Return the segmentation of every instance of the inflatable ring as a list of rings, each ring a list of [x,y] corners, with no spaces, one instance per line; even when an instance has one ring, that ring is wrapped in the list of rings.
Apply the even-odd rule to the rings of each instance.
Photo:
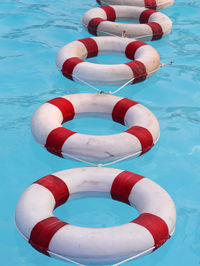
[[[153,47],[143,42],[127,39],[129,38],[111,37],[99,37],[87,38],[71,42],[62,48],[59,52],[56,59],[56,64],[58,68],[63,74],[66,77],[72,80],[96,84],[119,85],[125,84],[127,82],[138,83],[153,75],[159,68],[161,64],[159,55]],[[84,61],[82,59],[93,57],[102,54],[109,54],[113,53],[124,54],[128,59],[134,60],[127,63],[114,65],[97,64]]]
[[[176,218],[176,212],[174,204],[168,193],[157,184],[149,179],[131,172],[117,169],[97,167],[87,167],[61,171],[54,174],[46,176],[38,180],[26,189],[19,200],[16,209],[15,220],[17,228],[27,241],[36,249],[46,255],[84,264],[111,264],[128,259],[133,259],[142,255],[150,253],[162,245],[174,233]],[[71,199],[92,196],[99,196],[102,195],[129,204],[137,209],[139,213],[138,217],[132,221],[126,224],[118,226],[105,228],[87,228],[72,225],[58,219],[52,213],[54,209]]]
[[[98,4],[103,5],[119,5],[136,6],[145,7],[151,9],[156,9],[158,10],[166,8],[174,4],[174,0],[96,0]]]
[[[35,113],[32,118],[31,127],[32,133],[36,141],[43,146],[45,146],[48,151],[61,157],[70,157],[74,159],[79,159],[92,162],[108,162],[122,159],[126,157],[138,156],[149,150],[155,143],[158,140],[160,131],[158,122],[155,116],[146,108],[140,104],[132,100],[111,95],[99,94],[73,94],[53,99],[42,105]],[[76,117],[83,116],[99,116],[112,119],[116,122],[126,125],[129,129],[124,132],[118,134],[101,136],[81,134],[72,131],[60,125]]]
[[[152,40],[158,40],[167,35],[171,32],[172,24],[171,20],[164,14],[154,10],[149,9],[145,9],[141,7],[127,6],[103,6],[101,7],[93,8],[85,13],[82,19],[82,23],[89,32],[94,35],[116,35],[121,37],[123,33],[127,38],[135,38],[148,41]],[[116,23],[115,20],[116,18],[133,19],[141,24],[132,24]]]

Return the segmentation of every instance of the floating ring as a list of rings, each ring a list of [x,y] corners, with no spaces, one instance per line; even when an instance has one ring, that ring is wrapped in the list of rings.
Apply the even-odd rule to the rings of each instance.
[[[58,68],[63,74],[66,77],[72,80],[96,84],[121,85],[129,82],[133,84],[143,81],[154,74],[158,70],[161,65],[159,55],[153,47],[141,41],[134,41],[127,38],[111,37],[94,37],[92,38],[87,38],[71,42],[62,48],[59,52],[56,59],[56,64]],[[97,56],[103,54],[109,54],[113,53],[124,54],[128,59],[134,60],[127,63],[114,65],[97,64],[83,61],[83,59]]]
[[[103,5],[122,5],[133,6],[146,7],[146,8],[158,10],[166,8],[174,4],[174,0],[96,0],[98,4]]]
[[[112,264],[129,258],[133,259],[142,255],[150,253],[162,245],[174,232],[176,220],[176,212],[174,204],[168,193],[157,184],[149,179],[134,173],[117,169],[97,167],[85,167],[66,170],[39,179],[25,190],[18,202],[15,216],[16,226],[25,239],[37,250],[46,255],[85,264]],[[135,207],[139,211],[139,216],[132,221],[126,224],[118,226],[105,228],[89,228],[74,226],[58,219],[52,213],[54,209],[71,199],[92,196],[99,196],[102,195],[123,202]]]
[[[164,14],[159,12],[155,10],[147,9],[141,7],[127,6],[103,6],[101,7],[93,8],[85,13],[82,19],[82,23],[89,32],[94,35],[116,35],[122,37],[122,34],[129,38],[136,38],[145,41],[154,40],[158,40],[167,35],[171,32],[172,24],[171,20]],[[141,24],[133,24],[115,23],[116,18],[131,19],[135,20]]]
[[[75,159],[79,159],[94,162],[108,162],[122,159],[126,157],[138,156],[149,150],[158,140],[160,131],[158,122],[155,116],[146,108],[140,104],[132,100],[111,95],[97,94],[72,94],[50,100],[41,106],[35,113],[32,118],[31,127],[32,133],[36,141],[43,146],[45,146],[48,151],[61,157],[71,157]],[[85,116],[99,116],[112,119],[117,122],[130,128],[124,132],[118,134],[99,136],[80,134],[72,131],[61,126],[61,124],[73,119],[75,117]]]

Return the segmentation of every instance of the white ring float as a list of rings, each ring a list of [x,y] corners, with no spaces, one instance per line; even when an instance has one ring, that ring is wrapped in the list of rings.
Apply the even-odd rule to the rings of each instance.
[[[172,21],[164,14],[154,10],[150,9],[146,9],[141,7],[127,6],[103,6],[101,7],[93,8],[85,13],[82,19],[82,23],[87,30],[92,34],[97,36],[104,35],[114,35],[122,37],[123,32],[127,38],[136,38],[144,41],[154,40],[158,40],[169,34],[171,31],[172,25]],[[114,21],[118,18],[137,20],[135,21],[141,24],[130,24],[118,23]]]
[[[176,212],[174,204],[168,193],[157,184],[149,179],[143,177],[134,173],[117,169],[96,167],[87,167],[62,171],[39,179],[25,190],[18,202],[15,215],[16,226],[25,239],[35,248],[46,255],[84,264],[111,264],[125,260],[135,258],[153,251],[162,245],[174,232],[176,220]],[[124,202],[136,207],[139,213],[138,217],[129,223],[119,226],[104,228],[86,228],[72,225],[62,221],[55,217],[52,213],[55,208],[63,204],[69,199],[92,196],[100,196],[100,195],[112,198],[116,200]]]
[[[158,10],[166,8],[174,4],[174,0],[96,0],[98,4],[103,5],[121,5],[134,6],[145,7],[151,9],[156,9]]]
[[[53,99],[42,105],[35,113],[32,118],[31,127],[32,133],[36,141],[43,146],[49,151],[61,157],[70,157],[77,159],[85,160],[91,162],[108,162],[123,159],[126,157],[138,156],[149,150],[158,140],[160,131],[158,122],[155,116],[147,108],[132,100],[111,95],[97,94],[73,94]],[[61,126],[61,124],[70,120],[76,117],[85,116],[99,116],[112,119],[116,122],[126,125],[129,129],[121,133],[112,135],[96,136],[76,133]]]
[[[56,64],[58,68],[63,74],[66,77],[75,81],[82,81],[95,84],[120,85],[124,84],[129,81],[133,83],[140,82],[153,75],[159,68],[161,64],[159,55],[153,47],[141,41],[131,40],[127,38],[111,37],[94,37],[92,38],[87,38],[71,42],[63,47],[59,52],[56,59]],[[113,53],[124,54],[128,59],[135,60],[124,64],[111,65],[97,64],[83,61],[83,59],[97,56],[103,54],[109,54]]]

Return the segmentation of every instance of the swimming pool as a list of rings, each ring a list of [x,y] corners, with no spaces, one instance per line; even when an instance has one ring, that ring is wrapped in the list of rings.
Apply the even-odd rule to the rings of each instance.
[[[39,253],[29,246],[16,230],[14,223],[14,214],[17,201],[22,193],[32,182],[45,175],[69,168],[86,166],[82,163],[61,159],[47,152],[34,142],[30,129],[30,123],[33,112],[45,101],[64,94],[82,92],[93,92],[87,86],[69,81],[60,75],[54,63],[57,52],[65,43],[91,35],[82,28],[81,17],[89,9],[98,5],[94,0],[62,1],[57,2],[50,0],[47,5],[45,0],[13,1],[4,0],[0,3],[1,11],[0,25],[1,37],[0,45],[1,49],[0,61],[1,67],[1,101],[0,131],[1,145],[1,167],[2,171],[1,198],[2,206],[0,222],[1,226],[1,265],[27,266],[40,265],[68,265],[68,263],[49,258]],[[189,0],[181,1],[177,0],[173,6],[162,11],[173,19],[173,29],[171,34],[162,40],[150,43],[159,51],[163,64],[173,60],[175,64],[160,69],[154,76],[142,83],[127,87],[117,95],[130,98],[140,102],[150,109],[159,120],[161,131],[160,139],[153,149],[141,157],[112,165],[112,167],[132,171],[145,176],[155,181],[168,191],[176,204],[177,212],[177,218],[176,231],[173,237],[159,249],[152,254],[125,264],[138,266],[145,265],[200,265],[200,251],[198,222],[200,218],[200,207],[199,188],[200,184],[198,163],[200,150],[199,137],[199,106],[200,94],[199,89],[200,79],[199,56],[199,23],[200,5],[197,0]],[[138,215],[131,208],[123,204],[105,199],[85,199],[72,202],[60,208],[55,212],[58,217],[71,223],[83,226],[103,227],[121,224],[129,221]],[[98,134],[110,134],[122,131],[124,127],[110,121],[89,118],[71,121],[68,125],[70,129],[85,133]],[[92,59],[100,63],[105,61],[115,63],[125,58],[111,57]],[[104,89],[108,88],[97,86]]]

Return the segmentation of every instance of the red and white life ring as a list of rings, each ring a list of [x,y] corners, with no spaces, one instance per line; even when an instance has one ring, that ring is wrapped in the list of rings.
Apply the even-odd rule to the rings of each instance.
[[[151,9],[156,9],[158,10],[166,8],[174,4],[174,0],[95,0],[101,5],[119,5],[136,6],[145,7]]]
[[[136,38],[143,41],[158,40],[167,35],[171,32],[172,25],[172,21],[166,15],[155,10],[142,8],[143,7],[125,6],[121,6],[105,6],[94,8],[90,10],[85,13],[82,19],[82,23],[87,30],[92,34],[97,36],[103,35],[103,36],[107,35],[122,36],[122,34],[129,38]],[[130,19],[135,20],[141,24],[127,24],[114,22],[117,18]]]
[[[18,202],[15,215],[16,226],[25,239],[36,249],[46,255],[84,264],[113,264],[124,260],[131,259],[150,253],[161,246],[174,232],[176,220],[176,212],[174,204],[168,193],[157,184],[149,179],[134,173],[117,169],[97,167],[86,167],[61,171],[54,174],[43,177],[35,182],[25,190]],[[60,220],[53,215],[53,210],[67,201],[76,198],[101,195],[129,204],[137,209],[139,213],[138,217],[132,221],[126,224],[118,226],[105,228],[87,228],[72,225]]]
[[[58,68],[63,74],[66,77],[75,81],[82,81],[94,84],[121,85],[129,81],[133,83],[140,82],[153,75],[159,68],[161,64],[160,61],[160,57],[156,50],[151,46],[141,41],[131,40],[127,38],[114,37],[110,37],[97,37],[87,38],[71,42],[63,47],[59,52],[56,59],[56,64]],[[103,54],[114,53],[123,54],[129,59],[134,60],[127,63],[114,65],[97,64],[89,62],[83,61],[83,59],[97,56]]]
[[[158,140],[160,131],[158,122],[156,118],[149,109],[132,100],[111,95],[97,94],[72,94],[50,100],[41,106],[35,113],[32,118],[31,127],[32,133],[36,141],[43,146],[49,151],[61,157],[70,157],[91,162],[108,162],[122,159],[126,157],[138,156],[149,150]],[[98,136],[94,135],[79,134],[61,126],[61,124],[70,120],[76,117],[85,116],[99,116],[112,119],[116,122],[126,125],[129,129],[124,132],[118,134]]]

